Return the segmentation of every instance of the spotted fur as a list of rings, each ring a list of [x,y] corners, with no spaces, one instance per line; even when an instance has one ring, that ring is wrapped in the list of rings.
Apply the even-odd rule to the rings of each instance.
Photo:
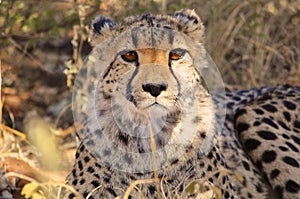
[[[160,194],[169,198],[189,198],[201,194],[194,184],[201,186],[208,183],[208,187],[223,198],[299,198],[300,193],[299,158],[299,116],[300,88],[287,86],[269,87],[242,91],[222,93],[211,91],[201,75],[208,66],[208,62],[203,41],[204,28],[198,15],[193,10],[182,10],[171,16],[160,15],[156,16],[148,14],[126,18],[122,23],[116,24],[106,17],[98,16],[91,22],[91,36],[94,49],[87,62],[88,67],[83,68],[79,73],[75,85],[74,99],[78,102],[73,106],[75,119],[83,121],[83,128],[78,132],[81,142],[76,153],[76,160],[74,167],[66,180],[85,198],[109,198],[122,197],[129,186],[138,181],[155,178],[153,171],[147,169],[152,160],[138,161],[140,157],[122,151],[128,151],[137,154],[151,153],[150,137],[141,140],[140,135],[149,135],[149,128],[142,128],[148,121],[152,121],[154,132],[160,132],[154,135],[154,141],[157,151],[163,151],[166,156],[157,156],[158,168],[157,173],[159,180]],[[138,183],[130,194],[130,198],[158,198],[157,184],[153,183]],[[171,59],[171,53],[179,54],[178,59]],[[76,193],[70,193],[68,198],[74,198]],[[192,135],[192,139],[187,139],[188,135]],[[176,136],[184,138],[178,140]],[[138,172],[142,168],[144,172]]]

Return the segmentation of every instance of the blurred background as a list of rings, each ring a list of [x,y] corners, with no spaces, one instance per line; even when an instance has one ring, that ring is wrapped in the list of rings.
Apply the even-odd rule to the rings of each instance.
[[[209,0],[154,0],[150,1],[132,0],[108,0],[104,1],[96,0],[55,0],[51,1],[41,0],[0,0],[0,42],[1,94],[0,119],[1,123],[0,146],[0,194],[13,197],[21,197],[20,192],[32,198],[34,194],[49,194],[49,190],[40,187],[57,187],[51,180],[62,182],[65,176],[69,171],[73,163],[75,150],[77,143],[72,125],[72,114],[70,110],[72,81],[85,56],[90,52],[91,48],[87,41],[88,24],[92,18],[98,14],[106,15],[117,22],[129,15],[134,15],[146,12],[156,14],[172,14],[177,10],[184,8],[195,9],[200,16],[206,28],[206,45],[208,51],[220,70],[227,88],[231,90],[244,89],[268,85],[287,84],[295,85],[300,84],[300,0]],[[27,189],[23,188],[27,183]]]

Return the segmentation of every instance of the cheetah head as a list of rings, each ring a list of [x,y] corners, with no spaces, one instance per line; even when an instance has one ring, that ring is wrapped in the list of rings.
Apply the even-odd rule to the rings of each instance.
[[[171,160],[178,158],[177,151],[189,152],[181,155],[183,159],[197,151],[206,154],[210,149],[214,139],[214,109],[210,95],[201,74],[201,69],[207,67],[206,56],[203,41],[204,28],[199,17],[191,10],[181,10],[172,16],[152,15],[145,15],[127,18],[120,24],[116,24],[104,16],[98,16],[91,22],[91,42],[94,46],[88,62],[91,73],[85,78],[94,77],[96,82],[89,81],[93,84],[90,94],[90,99],[88,103],[86,129],[84,133],[92,133],[88,140],[93,136],[93,142],[112,142],[123,152],[142,154],[148,153],[152,151],[150,139],[152,133],[154,138],[156,150],[161,151]],[[105,151],[92,148],[101,160],[105,155]],[[121,154],[114,149],[109,153]]]

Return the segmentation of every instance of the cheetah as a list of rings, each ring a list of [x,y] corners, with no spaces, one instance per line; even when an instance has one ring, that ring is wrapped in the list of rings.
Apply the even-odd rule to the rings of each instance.
[[[203,193],[203,187],[208,191],[213,190],[211,198],[300,198],[300,87],[285,85],[230,92],[225,91],[221,78],[204,47],[204,27],[199,17],[194,10],[185,9],[176,12],[171,16],[147,14],[125,18],[119,25],[101,15],[97,16],[91,23],[91,43],[94,47],[86,61],[86,65],[80,70],[75,81],[73,96],[73,112],[81,142],[76,153],[76,160],[72,172],[67,176],[67,181],[78,193],[69,193],[68,198],[80,197],[91,198],[195,198]]]

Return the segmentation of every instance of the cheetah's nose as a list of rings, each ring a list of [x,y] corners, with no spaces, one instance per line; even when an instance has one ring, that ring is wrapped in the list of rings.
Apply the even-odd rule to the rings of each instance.
[[[156,96],[160,95],[161,92],[167,89],[167,84],[157,84],[149,83],[147,84],[143,84],[142,87],[145,92],[149,92],[153,97],[158,97]]]

